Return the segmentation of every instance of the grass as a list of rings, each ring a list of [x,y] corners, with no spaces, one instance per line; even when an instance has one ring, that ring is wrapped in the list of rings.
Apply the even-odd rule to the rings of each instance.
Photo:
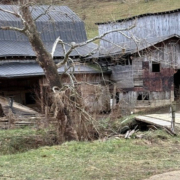
[[[53,135],[48,133],[50,132],[49,131],[43,130],[38,130],[27,128],[23,129],[5,130],[1,130],[0,133],[0,155],[11,154],[19,153],[30,150],[31,149],[35,149],[41,146],[47,145],[51,145],[55,144],[55,141],[53,141]]]
[[[70,7],[76,14],[78,14],[85,23],[87,32],[88,38],[91,38],[97,35],[98,35],[98,27],[94,23],[101,22],[114,21],[120,19],[129,17],[145,13],[154,12],[158,12],[176,9],[180,7],[180,5],[179,0],[151,0],[147,3],[146,4],[144,0],[126,0],[126,3],[121,3],[121,1],[117,0],[65,0],[67,1],[62,1],[58,4],[62,5],[66,5]]]
[[[0,156],[0,179],[25,179],[29,180],[40,179],[55,179],[78,180],[84,179],[88,180],[95,179],[107,179],[136,180],[143,179],[151,175],[168,171],[178,169],[180,164],[180,154],[179,156],[180,142],[179,137],[170,137],[162,131],[157,131],[154,133],[150,132],[146,132],[145,139],[127,139],[129,140],[121,139],[110,139],[105,141],[99,140],[92,142],[68,142],[61,145],[60,146],[42,147],[36,150],[31,150],[27,152]]]

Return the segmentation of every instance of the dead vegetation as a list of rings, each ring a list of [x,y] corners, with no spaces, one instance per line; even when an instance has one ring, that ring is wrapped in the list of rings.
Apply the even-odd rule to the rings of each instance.
[[[85,84],[86,85],[81,84],[76,86],[76,88],[68,85],[64,86],[60,91],[57,87],[53,94],[49,94],[49,97],[45,100],[46,104],[45,117],[41,117],[36,119],[35,127],[42,129],[52,127],[56,129],[55,133],[57,137],[57,141],[60,143],[73,140],[80,141],[90,140],[91,141],[96,139],[123,138],[127,139],[134,138],[144,138],[144,134],[147,132],[152,132],[161,129],[172,136],[177,135],[169,128],[165,128],[163,129],[151,124],[139,122],[135,120],[136,114],[128,115],[132,112],[130,107],[127,103],[119,101],[114,107],[110,107],[110,99],[111,97],[106,86]],[[19,120],[16,113],[15,115],[10,109],[9,111],[3,118],[9,119],[6,121],[8,129],[12,129],[17,127],[16,124]],[[166,111],[167,107],[164,107],[165,111]],[[50,107],[46,106],[50,104]],[[2,111],[4,115],[3,108],[2,110]],[[48,103],[48,99],[50,102]]]

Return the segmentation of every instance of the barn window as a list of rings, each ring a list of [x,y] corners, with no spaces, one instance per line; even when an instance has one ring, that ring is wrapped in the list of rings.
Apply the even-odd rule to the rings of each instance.
[[[137,96],[137,100],[149,100],[149,93],[147,92],[138,92]]]
[[[152,72],[160,72],[160,63],[154,62],[152,62]]]

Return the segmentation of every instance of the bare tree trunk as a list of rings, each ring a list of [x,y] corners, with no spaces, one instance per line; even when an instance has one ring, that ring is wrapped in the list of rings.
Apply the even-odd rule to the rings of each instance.
[[[50,53],[46,50],[42,41],[39,33],[37,30],[34,20],[31,15],[31,13],[29,9],[29,5],[27,4],[23,4],[24,0],[20,0],[20,1],[22,4],[20,7],[21,13],[24,20],[25,30],[24,32],[27,36],[35,53],[36,53],[37,60],[39,64],[43,69],[48,82],[51,88],[55,86],[59,87],[60,89],[62,86],[62,85],[59,74],[58,73],[56,65],[54,62],[53,58]]]

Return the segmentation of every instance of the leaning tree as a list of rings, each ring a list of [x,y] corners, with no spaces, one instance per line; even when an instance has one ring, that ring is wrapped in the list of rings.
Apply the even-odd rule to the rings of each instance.
[[[55,92],[54,97],[54,101],[60,101],[56,104],[59,106],[57,115],[58,125],[59,141],[64,141],[68,139],[81,139],[83,133],[84,139],[90,139],[91,137],[90,133],[86,125],[93,127],[96,132],[97,130],[94,125],[92,116],[83,108],[83,103],[79,94],[74,85],[74,81],[76,81],[73,75],[68,73],[67,70],[65,73],[69,76],[72,85],[64,87],[61,79],[58,73],[58,69],[62,66],[67,66],[68,61],[73,61],[70,57],[71,52],[78,47],[82,47],[92,42],[102,38],[110,33],[117,32],[125,35],[124,32],[134,27],[135,24],[129,27],[122,29],[117,29],[107,32],[100,36],[95,37],[85,42],[80,43],[72,42],[69,45],[68,43],[69,48],[67,51],[65,46],[67,43],[63,42],[62,38],[58,36],[53,45],[51,53],[47,50],[39,32],[36,26],[36,22],[41,16],[46,14],[50,9],[51,5],[47,6],[40,15],[34,18],[32,16],[32,11],[34,7],[38,5],[36,0],[18,0],[17,3],[18,6],[14,9],[10,10],[8,9],[0,8],[0,11],[7,13],[9,13],[15,17],[20,19],[22,24],[22,28],[12,26],[10,25],[0,26],[0,29],[4,30],[8,30],[17,31],[27,37],[34,51],[36,56],[36,60],[43,70],[49,86],[49,88]],[[54,53],[58,44],[61,44],[62,48],[64,52],[64,56],[63,60],[56,64],[53,59]],[[72,123],[72,112],[81,113],[80,126],[84,128],[78,128],[80,132],[77,132],[77,129],[73,128],[75,123]],[[78,111],[74,111],[74,107]],[[58,89],[58,91],[54,89]],[[73,97],[74,98],[68,98]]]

